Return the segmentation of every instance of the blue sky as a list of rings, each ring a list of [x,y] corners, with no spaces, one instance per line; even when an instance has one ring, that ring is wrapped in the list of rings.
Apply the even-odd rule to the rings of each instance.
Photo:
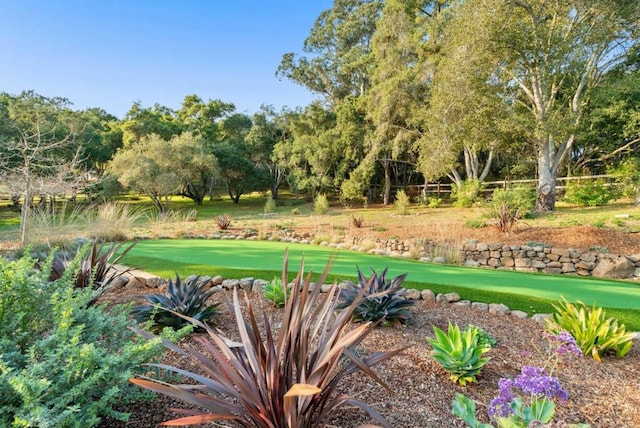
[[[135,101],[141,101],[144,107],[157,103],[177,109],[186,95],[195,93],[204,100],[217,99],[234,103],[238,112],[255,113],[261,104],[273,104],[278,110],[283,106],[293,107],[306,105],[316,97],[304,88],[286,80],[279,81],[274,74],[284,52],[301,52],[304,41],[318,15],[333,5],[331,0],[59,0],[0,0],[0,92],[16,94],[24,90],[31,90],[48,97],[59,96],[68,98],[76,109],[99,107],[121,118]]]

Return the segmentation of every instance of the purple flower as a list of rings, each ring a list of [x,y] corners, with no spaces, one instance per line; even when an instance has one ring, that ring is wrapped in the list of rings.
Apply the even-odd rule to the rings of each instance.
[[[562,331],[556,335],[550,334],[547,336],[550,342],[557,345],[556,353],[566,359],[573,355],[581,357],[583,356],[583,354],[575,339],[571,334],[566,331]]]
[[[520,389],[524,394],[539,397],[553,398],[557,397],[565,401],[568,397],[568,393],[562,388],[558,379],[552,376],[546,375],[544,369],[539,367],[526,366],[523,367],[520,375],[515,380],[514,387]]]
[[[558,379],[547,375],[542,367],[525,366],[514,380],[501,378],[498,384],[499,394],[491,400],[488,409],[488,414],[491,419],[495,420],[500,417],[508,417],[513,411],[511,404],[518,393],[529,396],[533,399],[546,398],[552,398],[556,397],[565,401],[568,397],[568,393],[562,388]]]

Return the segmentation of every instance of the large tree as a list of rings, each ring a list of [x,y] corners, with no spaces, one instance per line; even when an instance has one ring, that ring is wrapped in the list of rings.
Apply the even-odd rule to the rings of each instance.
[[[27,244],[29,237],[29,223],[32,201],[35,195],[51,195],[70,192],[77,184],[78,175],[75,170],[80,158],[80,148],[76,142],[77,122],[69,120],[69,101],[63,98],[49,98],[36,94],[32,90],[15,96],[5,93],[0,94],[0,177],[12,194],[21,196],[23,202],[20,216],[21,242]]]
[[[144,136],[137,142],[123,148],[117,152],[109,165],[108,171],[115,176],[122,185],[135,191],[148,195],[157,209],[162,213],[166,213],[168,198],[174,194],[181,194],[194,200],[197,204],[201,204],[206,192],[208,184],[208,178],[216,164],[216,159],[205,151],[202,140],[188,132],[175,136],[168,141],[156,134]]]
[[[304,43],[304,50],[309,56],[297,56],[292,53],[284,54],[277,74],[288,78],[297,83],[322,96],[331,104],[350,95],[362,96],[370,85],[370,74],[372,63],[370,42],[375,30],[375,25],[384,4],[384,0],[335,0],[332,8],[322,12],[315,22],[310,34]]]
[[[584,117],[586,100],[601,81],[603,74],[624,59],[629,49],[638,42],[640,19],[640,3],[626,0],[582,0],[578,1],[514,0],[477,0],[464,2],[457,11],[458,27],[469,35],[468,45],[486,51],[490,60],[487,64],[494,72],[492,78],[502,86],[516,89],[514,96],[503,101],[526,113],[512,116],[525,128],[527,139],[536,155],[538,178],[536,210],[543,212],[555,209],[557,179],[559,171],[575,143],[576,131]]]

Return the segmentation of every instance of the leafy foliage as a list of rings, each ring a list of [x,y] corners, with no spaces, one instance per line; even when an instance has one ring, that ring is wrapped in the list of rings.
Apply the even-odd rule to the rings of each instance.
[[[159,355],[162,348],[157,341],[144,343],[136,339],[129,329],[128,308],[116,305],[107,312],[104,306],[90,305],[94,294],[91,289],[76,288],[69,272],[56,281],[50,281],[48,267],[52,262],[51,255],[42,269],[36,269],[35,260],[26,257],[10,263],[0,259],[0,375],[0,395],[2,402],[0,409],[0,426],[72,427],[90,427],[98,424],[103,415],[126,421],[127,415],[113,409],[115,403],[123,404],[140,396],[139,392],[129,386],[127,380],[141,363],[150,361]]]
[[[185,410],[180,412],[188,416],[164,423],[175,425],[222,421],[234,426],[272,427],[277,426],[300,427],[322,427],[339,408],[345,405],[355,405],[367,411],[378,423],[389,426],[380,415],[362,401],[346,395],[336,395],[336,388],[348,375],[360,371],[385,386],[370,367],[399,353],[401,349],[360,357],[354,350],[376,325],[367,322],[351,330],[349,321],[362,295],[343,311],[334,316],[336,286],[321,295],[319,286],[311,290],[311,275],[303,276],[304,263],[293,281],[291,298],[287,299],[281,325],[275,337],[272,322],[265,313],[263,319],[264,328],[260,330],[251,300],[245,295],[243,308],[236,289],[233,295],[233,307],[241,343],[234,342],[195,319],[189,320],[206,330],[208,337],[197,337],[200,346],[207,351],[207,356],[187,345],[182,348],[165,341],[165,346],[196,363],[206,375],[202,375],[176,367],[161,365],[155,366],[185,376],[197,385],[171,385],[147,378],[130,379],[137,385],[196,406],[202,410]],[[287,256],[285,256],[282,278],[282,283],[287,283]],[[328,266],[320,276],[319,282],[324,281],[329,271]],[[147,337],[154,337],[143,331],[137,332]]]
[[[502,233],[510,233],[517,222],[520,218],[524,217],[534,209],[536,196],[534,188],[522,187],[516,187],[509,189],[494,189],[492,196],[492,200],[488,204],[488,216],[494,220],[495,225]]]
[[[449,323],[447,334],[434,325],[435,339],[427,339],[433,348],[433,358],[446,370],[450,373],[450,378],[454,383],[458,383],[463,386],[469,383],[476,382],[476,377],[480,372],[482,368],[491,358],[482,356],[491,349],[490,345],[479,341],[480,335],[477,326],[470,326],[461,332],[459,326]]]
[[[452,189],[452,197],[454,201],[453,205],[457,207],[470,207],[474,205],[479,197],[480,193],[484,186],[480,181],[476,180],[465,180],[460,187],[454,186]]]
[[[350,307],[354,301],[360,301],[353,313],[353,321],[379,321],[383,320],[388,323],[406,323],[411,314],[406,308],[415,304],[413,300],[407,299],[400,295],[401,285],[407,274],[399,275],[390,281],[386,279],[387,267],[378,275],[374,270],[368,280],[358,268],[358,285],[347,280],[340,295],[341,301],[337,307],[339,309]],[[360,297],[364,291],[364,299]]]
[[[394,206],[398,215],[408,215],[409,213],[410,200],[407,194],[403,190],[399,190],[396,195],[396,199],[394,203]]]
[[[288,288],[283,285],[280,279],[276,278],[264,285],[263,294],[265,298],[273,302],[275,306],[280,307],[284,306],[286,302],[289,293]]]
[[[151,321],[151,331],[158,332],[165,327],[170,327],[177,331],[190,323],[185,316],[201,322],[206,322],[216,314],[218,303],[207,305],[207,301],[215,291],[213,290],[205,291],[204,287],[198,284],[199,277],[191,278],[184,281],[176,273],[176,280],[168,279],[167,294],[152,294],[144,296],[152,304],[144,304],[134,307],[131,312],[136,321],[141,323],[147,321]]]
[[[633,344],[632,340],[634,336],[633,332],[627,332],[625,326],[612,318],[607,318],[603,309],[594,306],[590,307],[579,301],[575,304],[569,303],[564,299],[557,305],[553,305],[556,311],[551,318],[546,320],[546,329],[553,333],[558,333],[562,331],[566,331],[573,336],[584,355],[590,355],[600,363],[602,355],[610,351],[615,351],[617,357],[622,358],[629,352]]]
[[[314,205],[314,212],[317,214],[325,214],[328,212],[329,208],[329,202],[327,197],[326,194],[320,194],[315,198]]]
[[[585,183],[570,183],[567,187],[564,199],[570,203],[582,206],[602,206],[607,204],[612,200],[616,198],[617,194],[613,188],[600,181],[590,181]]]

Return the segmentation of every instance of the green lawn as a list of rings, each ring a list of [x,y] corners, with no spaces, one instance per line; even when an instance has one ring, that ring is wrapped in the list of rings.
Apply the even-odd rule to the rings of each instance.
[[[421,289],[430,288],[437,292],[457,291],[463,298],[476,301],[505,303],[513,309],[525,310],[530,313],[552,311],[551,305],[563,297],[570,301],[578,300],[606,308],[608,314],[619,319],[632,329],[640,331],[640,285],[627,282],[565,276],[553,276],[507,271],[500,271],[430,264],[407,260],[300,244],[289,244],[267,241],[221,240],[152,240],[139,242],[123,261],[165,277],[173,276],[176,271],[182,276],[191,274],[216,275],[239,278],[249,276],[269,279],[281,272],[285,247],[289,252],[289,269],[292,273],[297,270],[304,254],[306,271],[321,272],[330,256],[335,256],[331,269],[332,279],[355,279],[357,265],[367,274],[370,267],[379,271],[388,266],[390,276],[408,272],[406,286]]]

